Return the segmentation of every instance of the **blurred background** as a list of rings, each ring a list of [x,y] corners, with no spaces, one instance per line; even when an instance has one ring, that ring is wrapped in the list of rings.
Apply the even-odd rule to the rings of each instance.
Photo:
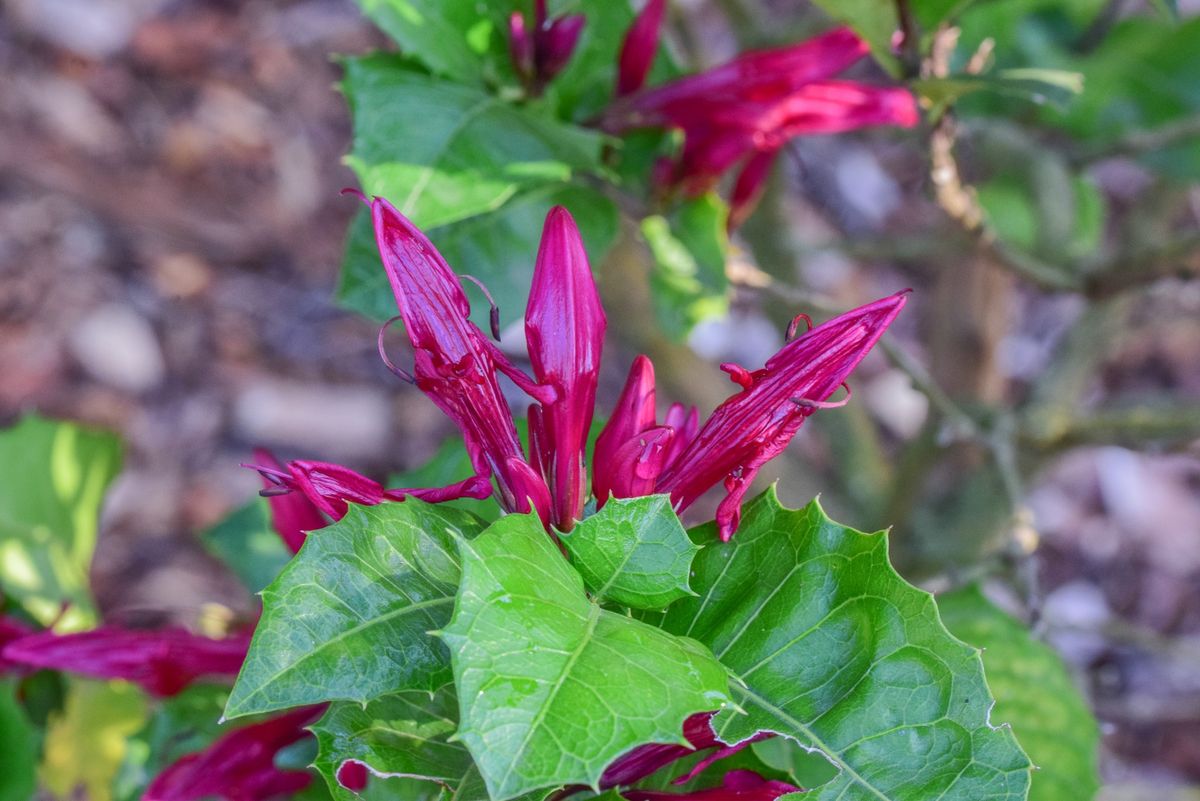
[[[823,317],[907,286],[916,290],[888,342],[853,379],[856,400],[842,411],[818,414],[767,477],[780,476],[783,499],[799,504],[818,492],[833,516],[867,530],[894,525],[893,558],[909,579],[936,590],[982,575],[1006,576],[1015,602],[1077,672],[1102,725],[1105,798],[1200,798],[1200,304],[1200,7],[1196,3],[997,0],[970,4],[955,29],[942,28],[945,70],[969,71],[972,57],[1015,68],[1050,67],[1083,75],[1083,93],[1048,99],[1022,86],[963,98],[945,115],[925,95],[929,122],[918,129],[799,139],[785,149],[760,208],[732,241],[727,314],[699,322],[682,345],[646,326],[648,300],[630,288],[651,256],[628,225],[599,268],[611,326],[599,408],[611,408],[633,354],[649,351],[659,365],[661,396],[699,404],[703,415],[732,390],[715,363],[730,359],[755,367],[782,343],[786,322],[799,310]],[[238,466],[258,444],[289,457],[338,461],[376,476],[416,468],[454,431],[428,400],[385,370],[375,351],[377,323],[346,310],[334,298],[353,202],[337,192],[357,182],[341,161],[352,142],[335,56],[389,46],[350,0],[4,0],[0,32],[0,423],[32,410],[118,431],[126,443],[125,466],[107,499],[91,579],[106,620],[195,624],[214,605],[251,615],[254,601],[196,537],[248,501],[259,487],[257,475]],[[672,4],[668,44],[686,70],[713,65],[748,47],[798,40],[832,24],[821,9],[793,0],[681,0]],[[940,77],[936,45],[913,82]],[[879,68],[864,64],[853,76],[885,80]],[[520,319],[523,308],[504,308],[506,323]]]

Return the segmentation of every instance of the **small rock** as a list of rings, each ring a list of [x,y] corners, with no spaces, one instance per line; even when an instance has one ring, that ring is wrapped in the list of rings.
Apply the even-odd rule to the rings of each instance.
[[[924,424],[928,413],[929,399],[914,387],[908,376],[898,369],[889,369],[870,380],[864,388],[866,404],[874,416],[896,435],[906,439],[916,436]]]
[[[300,448],[328,459],[354,459],[380,456],[395,445],[389,439],[391,416],[390,404],[383,393],[372,388],[319,385],[270,379],[257,381],[240,392],[234,403],[234,419],[241,435],[251,442]]]
[[[112,387],[133,393],[141,393],[154,388],[162,381],[165,373],[165,364],[157,338],[149,322],[130,307],[122,304],[108,304],[95,309],[86,315],[70,336],[68,342],[70,353],[91,377]]]

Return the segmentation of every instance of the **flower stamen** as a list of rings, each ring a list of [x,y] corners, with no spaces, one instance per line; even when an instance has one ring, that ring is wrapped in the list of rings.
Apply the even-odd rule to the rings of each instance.
[[[789,398],[791,402],[804,409],[830,409],[843,407],[850,401],[852,394],[849,385],[845,382],[841,382],[840,387],[845,390],[845,397],[836,401],[820,401],[803,398]]]
[[[395,315],[383,324],[380,328],[377,337],[377,349],[380,357],[387,369],[399,378],[409,384],[416,385],[416,379],[412,374],[394,364],[387,354],[384,342],[384,337],[388,329],[396,322],[403,319],[403,315]]]

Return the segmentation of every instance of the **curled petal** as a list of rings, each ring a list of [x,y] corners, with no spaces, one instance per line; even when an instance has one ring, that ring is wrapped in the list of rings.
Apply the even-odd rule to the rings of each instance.
[[[796,404],[794,397],[821,403],[833,394],[874,345],[905,304],[904,291],[840,315],[785,344],[761,369],[751,373],[752,385],[726,400],[716,409],[684,452],[668,466],[658,483],[657,491],[670,493],[677,510],[683,510],[714,485],[726,480],[729,496],[718,510],[722,536],[728,538],[737,526],[740,501],[758,468],[784,450],[807,417],[816,411],[815,404]]]
[[[392,498],[411,496],[430,503],[440,503],[465,498],[482,500],[491,496],[493,492],[492,484],[487,477],[473,476],[458,482],[441,488],[401,488],[388,490],[387,495]]]
[[[630,94],[642,88],[648,75],[658,48],[662,23],[666,7],[666,0],[648,0],[639,13],[625,35],[620,52],[616,94],[622,96]]]
[[[153,780],[142,797],[142,801],[197,801],[204,798],[217,797],[235,801],[260,801],[297,792],[311,783],[312,775],[304,770],[283,770],[275,766],[275,758],[281,750],[300,740],[311,736],[304,727],[316,720],[324,706],[306,707],[228,732],[202,751],[185,756],[168,767]]]
[[[347,512],[347,501],[364,505],[377,505],[389,496],[382,484],[345,467],[335,464],[303,460],[290,462],[287,467],[291,477],[290,486],[295,489],[315,507],[336,521],[341,519]]]
[[[519,513],[529,513],[532,509],[537,512],[544,526],[549,529],[551,525],[551,497],[545,481],[523,459],[515,458],[506,465],[506,469],[511,478],[512,497],[505,499],[505,507]]]
[[[585,496],[584,450],[593,414],[598,373],[606,325],[606,319],[580,234],[568,211],[556,206],[547,216],[539,248],[525,320],[526,336],[534,375],[540,384],[555,388],[556,399],[531,417],[536,456],[553,498],[553,523],[559,530],[569,531],[582,512]]]
[[[675,461],[695,437],[699,429],[699,417],[698,410],[695,406],[687,407],[679,403],[673,403],[669,408],[663,424],[674,430],[675,433],[666,457],[666,462],[668,466]]]
[[[328,526],[328,520],[318,506],[314,505],[303,493],[288,492],[268,495],[268,500],[273,528],[292,553],[298,552],[308,532]],[[254,450],[255,465],[270,468],[271,473],[261,471],[264,487],[268,491],[281,485],[279,476],[287,474],[286,469],[270,451],[260,448]]]
[[[593,492],[600,506],[606,501],[617,470],[615,459],[618,450],[635,437],[655,425],[656,418],[655,401],[655,382],[653,365],[645,355],[639,355],[633,363],[621,394],[611,415],[596,441],[593,453]]]
[[[96,678],[121,679],[137,684],[156,696],[173,696],[202,677],[234,677],[240,669],[249,644],[249,633],[218,640],[196,635],[181,628],[153,630],[132,630],[111,626],[105,626],[89,631],[66,634],[44,631],[17,638],[4,647],[2,657],[5,662],[41,669],[52,669]]]
[[[621,498],[639,497],[653,493],[658,478],[666,464],[670,446],[675,434],[672,429],[664,426],[649,429],[635,436],[619,449],[614,456],[612,470],[608,477],[608,491],[613,497]]]

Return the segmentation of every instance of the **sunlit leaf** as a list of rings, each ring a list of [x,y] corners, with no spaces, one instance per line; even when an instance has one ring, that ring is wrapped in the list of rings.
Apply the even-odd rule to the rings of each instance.
[[[691,713],[719,708],[727,701],[725,672],[696,641],[676,637],[628,617],[601,609],[587,598],[581,580],[533,515],[510,515],[499,520],[474,541],[462,541],[463,577],[452,620],[441,635],[450,647],[461,716],[458,734],[473,756],[493,801],[502,801],[540,788],[573,783],[596,785],[605,767],[622,753],[647,742],[680,743],[682,722]]]
[[[120,468],[122,446],[115,435],[30,415],[19,421],[14,427],[0,433],[0,586],[5,594],[20,603],[30,615],[45,625],[58,619],[60,628],[83,628],[95,617],[87,577],[96,540],[99,511],[107,487]],[[71,607],[59,620],[65,602]]]
[[[597,600],[610,601],[634,608],[651,610],[664,608],[673,601],[689,594],[688,579],[691,562],[698,548],[693,544],[672,508],[667,494],[628,499],[610,499],[600,511],[580,522],[561,539],[588,588]]]
[[[446,646],[427,634],[448,621],[459,579],[459,559],[453,539],[475,535],[484,523],[463,510],[427,504],[411,498],[402,502],[369,507],[352,505],[343,520],[310,535],[298,555],[262,594],[264,610],[245,662],[225,709],[228,718],[339,699],[365,702],[381,694],[402,689],[434,690],[450,680]]]
[[[736,744],[763,730],[777,732],[823,754],[840,772],[812,793],[813,799],[872,799],[876,801],[978,801],[1015,801],[1026,797],[1030,764],[1009,730],[990,726],[987,715],[992,704],[977,651],[952,638],[939,621],[933,598],[902,581],[888,562],[886,534],[863,534],[830,521],[815,502],[801,510],[784,509],[771,490],[745,506],[737,535],[728,543],[719,543],[713,524],[697,529],[693,536],[705,546],[695,560],[692,586],[701,596],[676,602],[665,617],[665,629],[703,641],[734,676],[734,699],[743,712],[731,707],[717,714],[713,725],[719,739]]]
[[[129,738],[143,726],[147,715],[147,701],[135,685],[119,681],[103,682],[71,679],[69,683],[65,706],[61,714],[52,716],[46,732],[43,759],[40,775],[42,785],[56,797],[64,800],[75,797],[81,789],[89,801],[111,801],[113,782],[126,755]]]

